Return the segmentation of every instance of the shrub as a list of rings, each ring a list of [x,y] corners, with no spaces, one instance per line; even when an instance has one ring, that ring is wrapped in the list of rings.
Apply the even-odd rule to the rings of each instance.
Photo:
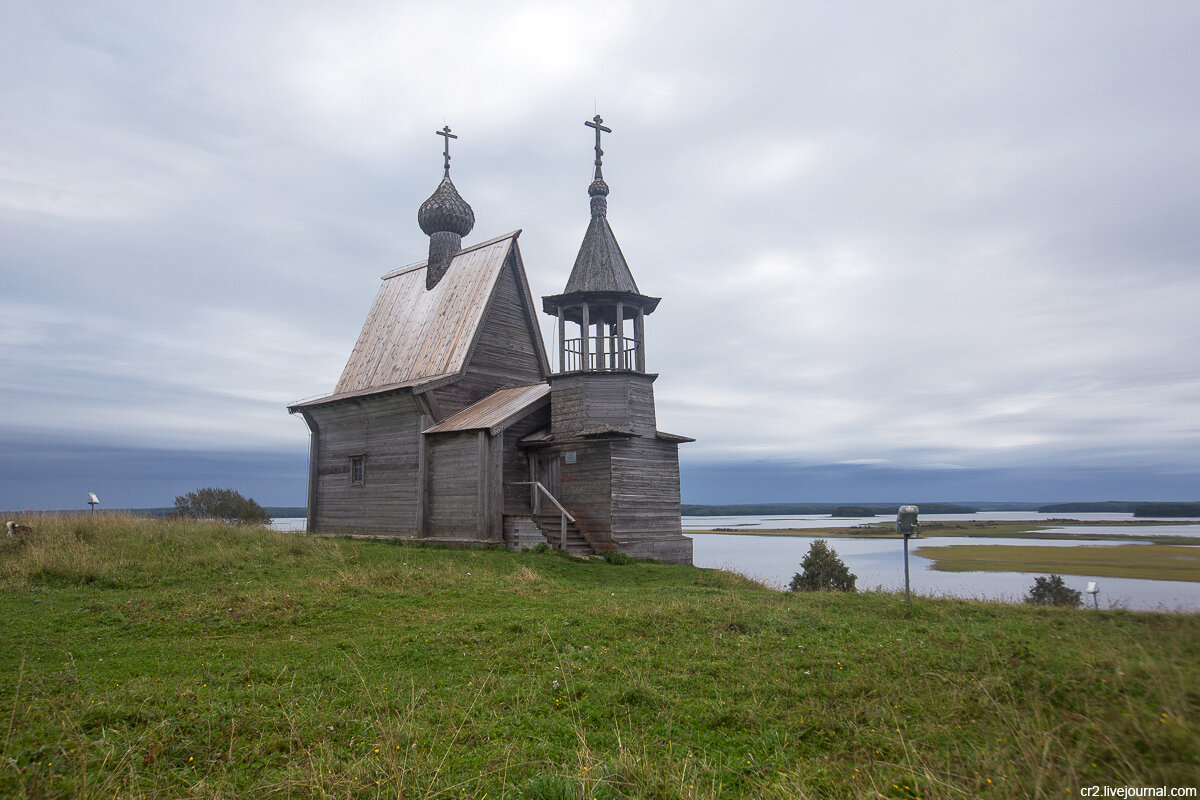
[[[602,557],[606,563],[614,565],[625,565],[633,563],[635,559],[627,554],[619,552],[603,552]]]
[[[795,574],[790,584],[790,590],[797,591],[834,590],[854,592],[857,575],[850,573],[846,565],[822,538],[813,542],[801,563],[802,572]]]
[[[231,489],[204,488],[175,498],[174,513],[181,517],[201,519],[213,519],[228,523],[243,524],[267,524],[270,520],[270,516],[258,503]]]
[[[1055,574],[1048,576],[1035,578],[1035,583],[1030,589],[1025,602],[1030,604],[1042,606],[1050,606],[1079,607],[1082,603],[1080,591],[1071,589],[1065,585],[1062,577]]]

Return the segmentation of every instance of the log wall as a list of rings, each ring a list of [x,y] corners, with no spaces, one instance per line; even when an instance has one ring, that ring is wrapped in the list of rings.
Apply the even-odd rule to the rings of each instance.
[[[428,537],[458,540],[479,538],[479,522],[484,506],[480,496],[486,491],[486,485],[481,480],[481,451],[478,431],[460,432],[427,436],[428,485],[427,533]]]
[[[545,407],[530,414],[525,418],[513,424],[501,434],[502,438],[503,514],[508,515],[527,515],[532,513],[531,503],[532,489],[523,482],[531,480],[529,461],[530,456],[517,444],[521,438],[547,426],[549,422],[549,407]]]
[[[653,382],[656,376],[629,372],[586,372],[554,375],[550,379],[552,398],[552,427],[556,436],[567,436],[606,427],[626,430],[641,436],[654,436],[656,427],[653,391]]]
[[[366,530],[417,536],[419,432],[428,420],[422,416],[411,395],[406,392],[312,408],[307,411],[318,425],[312,449],[315,462],[310,479],[315,483],[310,493],[315,500],[315,515],[310,521],[311,530],[322,532],[352,532]],[[366,457],[363,485],[352,485],[351,458],[355,456]]]
[[[577,518],[579,527],[591,534],[607,538],[612,529],[611,506],[611,472],[609,458],[610,440],[581,440],[563,445],[557,454],[559,466],[560,502]],[[575,463],[569,465],[563,455],[568,452],[575,452]]]
[[[464,373],[457,381],[429,392],[440,419],[444,419],[504,387],[540,382],[546,378],[543,366],[545,356],[540,334],[531,324],[525,310],[526,301],[516,278],[515,255],[509,254],[510,262],[500,274],[480,327]]]

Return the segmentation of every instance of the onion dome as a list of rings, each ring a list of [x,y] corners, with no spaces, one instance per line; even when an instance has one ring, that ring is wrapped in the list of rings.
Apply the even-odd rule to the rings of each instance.
[[[468,235],[473,228],[475,220],[472,208],[459,194],[450,178],[446,175],[431,196],[422,203],[418,211],[418,222],[421,229],[427,236],[440,232],[454,233],[460,237]]]
[[[450,160],[449,141],[457,138],[446,125],[442,130],[434,133],[445,138],[444,159],[444,176],[436,190],[419,208],[417,217],[419,225],[423,232],[430,237],[429,254],[426,270],[426,287],[431,290],[438,284],[449,268],[454,256],[460,251],[462,237],[470,233],[475,223],[473,210],[458,193],[449,175]]]

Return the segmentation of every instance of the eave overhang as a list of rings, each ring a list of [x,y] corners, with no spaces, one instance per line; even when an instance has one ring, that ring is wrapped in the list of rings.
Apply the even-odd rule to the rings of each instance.
[[[594,323],[600,321],[612,322],[616,319],[607,319],[615,316],[615,307],[620,302],[623,306],[622,315],[624,319],[636,318],[639,307],[646,316],[655,310],[662,299],[631,292],[588,291],[590,292],[573,292],[543,297],[543,312],[556,317],[561,307],[567,320],[582,325],[582,308],[585,303],[589,306],[589,322]]]

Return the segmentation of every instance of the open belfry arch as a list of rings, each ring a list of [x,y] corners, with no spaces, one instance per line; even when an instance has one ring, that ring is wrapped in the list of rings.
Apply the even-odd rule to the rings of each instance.
[[[542,297],[542,310],[558,319],[557,371],[548,362],[515,232],[466,247],[461,242],[474,228],[474,213],[450,179],[450,127],[436,132],[445,139],[443,180],[418,211],[419,226],[430,238],[428,260],[387,274],[333,394],[288,406],[310,429],[309,531],[425,539],[453,544],[528,547],[543,542],[579,555],[613,552],[691,564],[692,542],[681,533],[678,444],[693,440],[656,430],[652,374],[646,372],[645,321],[660,299],[641,294],[606,218],[609,188],[602,175],[601,132],[612,132],[598,115],[586,124],[595,130],[594,177],[588,188],[592,218],[563,293]]]

